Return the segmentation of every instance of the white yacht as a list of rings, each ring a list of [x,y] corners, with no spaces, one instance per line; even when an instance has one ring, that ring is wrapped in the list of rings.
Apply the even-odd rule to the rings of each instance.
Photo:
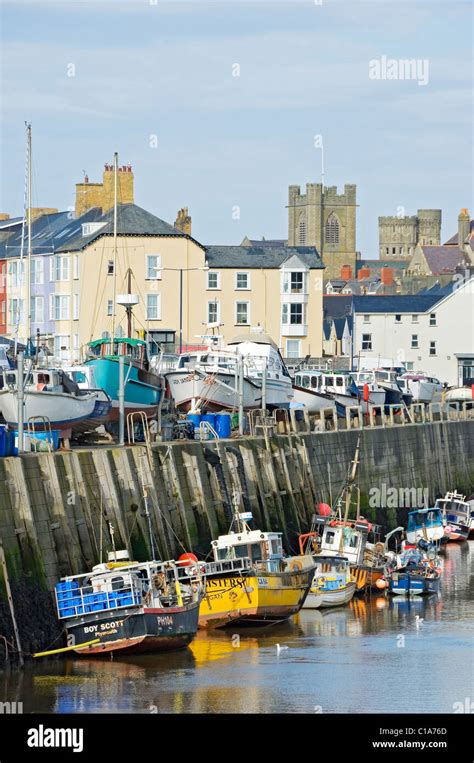
[[[293,396],[292,381],[277,346],[267,334],[255,331],[247,335],[238,336],[222,349],[217,347],[180,354],[177,368],[164,374],[176,407],[185,411],[196,410],[204,407],[209,411],[218,411],[224,409],[236,409],[239,405],[239,377],[242,368],[243,376],[243,409],[257,409],[262,407],[264,376],[265,371],[265,399],[267,408],[288,408]]]

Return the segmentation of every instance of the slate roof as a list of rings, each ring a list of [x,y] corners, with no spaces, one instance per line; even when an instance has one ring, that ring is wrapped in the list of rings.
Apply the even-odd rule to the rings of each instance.
[[[135,204],[118,204],[117,209],[117,236],[164,236],[188,238],[204,249],[202,245],[190,236]],[[105,235],[113,235],[113,224],[114,212],[112,208],[104,214],[97,218],[97,221],[106,222],[105,226],[87,236],[82,236],[82,231],[74,238],[67,241],[58,251],[62,252],[77,251],[84,248],[93,241]]]
[[[397,314],[407,313],[418,314],[426,312],[432,308],[443,297],[437,292],[433,294],[397,295],[378,295],[374,296],[370,295],[358,296],[353,296],[354,308],[354,313],[370,314],[373,313],[390,313]]]
[[[458,245],[458,232],[456,232],[453,236],[444,243],[444,246],[447,246]],[[470,220],[470,234],[468,234],[464,243],[468,243],[469,241],[470,236],[474,231],[474,220]]]
[[[356,272],[358,273],[361,268],[368,268],[371,272],[371,276],[375,274],[379,275],[381,270],[386,266],[391,268],[395,271],[402,271],[408,267],[409,259],[405,258],[400,260],[394,259],[393,260],[389,259],[381,260],[383,259],[366,259],[357,261],[356,266]]]
[[[0,220],[0,230],[2,230],[21,224],[23,221],[23,217],[17,217],[15,218],[9,218],[4,220]]]
[[[457,247],[449,246],[432,246],[422,245],[423,254],[430,270],[433,275],[439,275],[447,273],[454,273],[459,265],[464,265],[467,259],[465,253]]]
[[[352,311],[353,295],[323,295],[323,313],[325,318],[334,318],[351,315]]]
[[[92,209],[76,220],[71,218],[69,211],[45,214],[32,221],[32,255],[47,255],[59,250],[65,239],[75,235],[82,230],[82,222],[92,221],[100,215],[100,211]],[[21,256],[21,249],[22,227],[0,242],[0,259]],[[26,229],[22,254],[27,255],[28,243]]]
[[[252,247],[269,248],[277,246],[279,247],[284,246],[288,243],[285,239],[265,239],[257,240],[247,239]],[[245,245],[242,241],[241,245]]]
[[[264,268],[268,269],[281,267],[285,261],[294,256],[299,257],[309,269],[321,269],[325,267],[314,247],[290,247],[281,245],[266,248],[259,246],[243,246],[211,245],[206,247],[206,257],[210,268],[232,268],[239,267],[251,269]]]

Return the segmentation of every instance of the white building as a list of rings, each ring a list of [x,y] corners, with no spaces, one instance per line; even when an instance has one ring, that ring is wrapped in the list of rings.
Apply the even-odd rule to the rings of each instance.
[[[371,296],[355,296],[353,301],[354,317],[353,342],[353,367],[364,367],[364,357],[373,365],[376,360],[386,366],[388,358],[393,366],[404,365],[410,370],[422,371],[454,386],[474,383],[474,278],[456,280],[443,289],[415,295]]]

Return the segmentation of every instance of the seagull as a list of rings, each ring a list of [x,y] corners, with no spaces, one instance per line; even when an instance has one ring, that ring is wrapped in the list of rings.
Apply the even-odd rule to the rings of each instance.
[[[288,646],[282,646],[278,643],[277,642],[276,647],[278,655],[282,650],[284,650],[288,649]]]

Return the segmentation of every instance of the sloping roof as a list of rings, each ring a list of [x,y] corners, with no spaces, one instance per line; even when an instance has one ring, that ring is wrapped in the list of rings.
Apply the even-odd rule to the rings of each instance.
[[[206,247],[206,256],[210,268],[232,268],[239,267],[251,269],[269,268],[280,268],[285,261],[296,255],[303,261],[306,266],[312,269],[321,269],[325,267],[314,247],[299,247],[273,246],[268,248],[257,246],[243,246],[211,245]]]
[[[449,246],[436,246],[422,245],[423,254],[430,270],[433,275],[437,275],[445,273],[454,273],[459,265],[465,264],[466,260],[466,254],[457,247]]]
[[[423,313],[431,309],[433,305],[440,301],[441,297],[439,293],[433,294],[397,295],[373,295],[353,296],[354,308],[354,313],[363,313],[367,314],[376,313],[391,313],[395,314],[408,313],[416,314]]]
[[[101,215],[99,209],[92,209],[80,218],[72,220],[70,211],[45,214],[32,221],[32,255],[47,255],[60,250],[63,243],[69,239],[76,236],[82,228],[82,222],[91,222]],[[22,250],[21,244],[22,232],[21,226],[11,236],[0,242],[0,258],[20,257]],[[25,228],[25,235],[23,247],[23,253],[26,257],[28,245],[27,231]]]
[[[395,271],[401,271],[407,268],[410,258],[403,259],[366,259],[357,261],[356,266],[356,272],[358,273],[361,268],[369,268],[371,272],[371,276],[375,274],[380,274],[380,271],[385,267],[391,268]]]
[[[335,327],[336,333],[336,335],[338,339],[342,339],[344,331],[346,324],[346,317],[341,317],[339,318],[335,318],[333,321]]]
[[[22,224],[24,218],[22,217],[17,217],[15,218],[8,218],[4,220],[0,220],[0,230],[7,229],[7,228],[16,226]]]
[[[328,340],[330,339],[333,323],[332,319],[325,319],[323,322],[323,331],[324,337],[327,341]]]
[[[253,240],[245,237],[241,244],[243,246],[249,246],[262,248],[280,246],[285,246],[287,242],[285,239],[269,239]]]
[[[162,220],[151,213],[134,204],[118,204],[117,209],[117,236],[166,236],[187,238],[195,242],[200,247],[205,248],[187,234]],[[93,241],[105,235],[113,235],[113,224],[114,212],[112,208],[99,217],[97,221],[106,222],[105,226],[87,236],[82,236],[82,231],[74,238],[66,243],[58,250],[63,252],[81,250]]]
[[[444,243],[444,246],[450,246],[457,245],[459,244],[458,239],[458,232],[456,232],[453,236]],[[468,243],[469,241],[470,234],[473,233],[474,229],[474,220],[470,220],[470,232],[463,243]]]
[[[325,318],[335,318],[350,315],[352,311],[353,295],[323,295],[323,313]]]

